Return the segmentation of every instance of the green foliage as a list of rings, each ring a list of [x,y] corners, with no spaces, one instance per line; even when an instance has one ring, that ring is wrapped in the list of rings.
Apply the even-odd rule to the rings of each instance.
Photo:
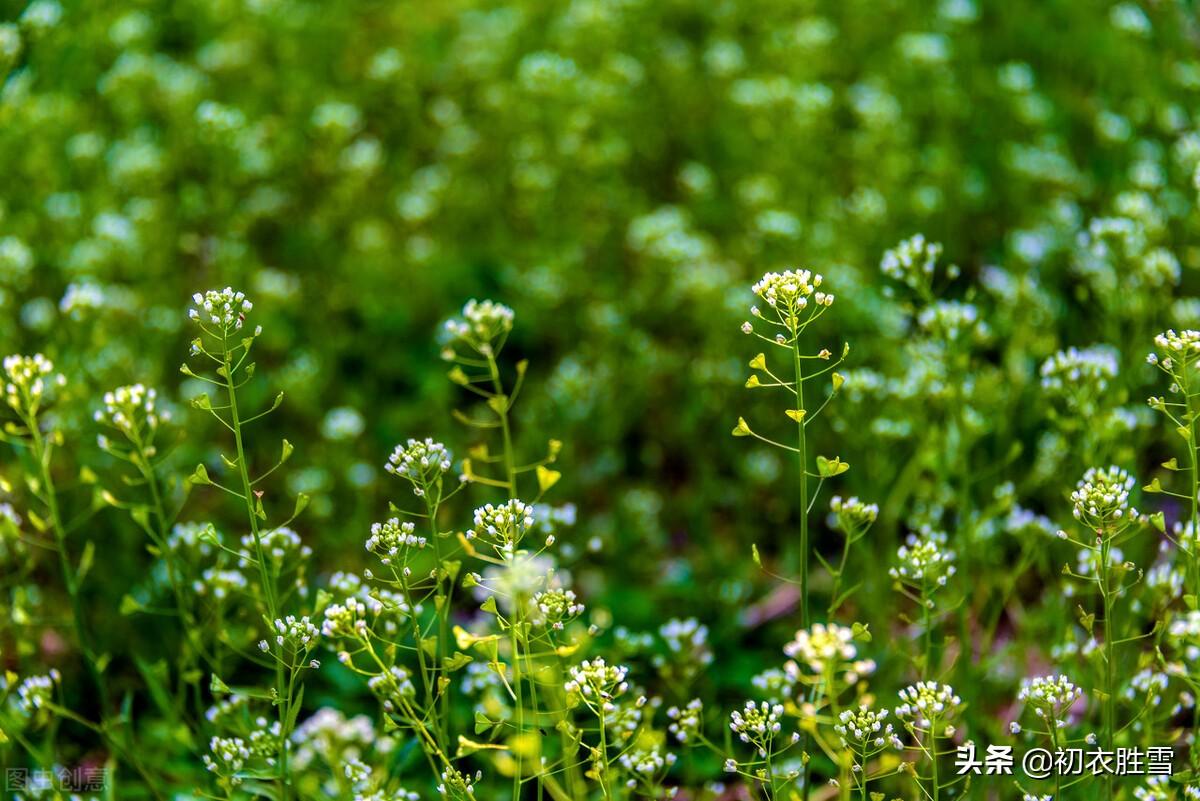
[[[0,350],[5,360],[0,474],[0,768],[108,770],[104,798],[451,799],[747,798],[1168,797],[1194,776],[1200,581],[1200,352],[1197,23],[1190,3],[1062,3],[574,0],[564,3],[75,2],[0,3]],[[954,748],[966,742],[1048,747],[1175,746],[1177,782],[954,775]]]

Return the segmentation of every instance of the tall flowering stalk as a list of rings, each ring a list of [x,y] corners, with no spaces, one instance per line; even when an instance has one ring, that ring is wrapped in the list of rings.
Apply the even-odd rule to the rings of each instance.
[[[535,502],[559,480],[560,474],[548,466],[556,460],[561,444],[551,439],[542,458],[529,464],[519,464],[514,441],[511,410],[523,387],[529,363],[523,359],[515,364],[516,377],[510,388],[505,383],[498,358],[512,330],[515,315],[511,308],[490,300],[468,300],[460,316],[446,322],[443,358],[454,365],[448,375],[451,381],[480,398],[490,415],[482,417],[457,411],[456,417],[467,426],[483,431],[500,431],[500,453],[494,454],[486,443],[476,446],[463,464],[463,474],[469,482],[500,489],[507,502],[494,510],[477,510],[474,532],[485,531],[494,536],[497,529],[486,521],[504,509],[527,508],[518,498],[520,476],[534,474],[537,486]],[[511,658],[511,684],[517,733],[525,733],[527,711],[536,721],[542,713],[528,640],[531,587],[522,587],[519,581],[513,582],[509,620],[493,609],[502,628],[507,632]],[[467,554],[492,562],[513,576],[523,572],[521,564],[531,557],[518,548],[525,526],[507,527],[508,535],[504,542],[490,541],[496,555],[481,554],[470,541],[465,543]],[[516,765],[513,780],[514,798],[519,794],[524,771],[519,754],[514,754]],[[544,771],[536,772],[539,790],[544,783]],[[523,514],[513,514],[513,521],[523,520]],[[544,547],[554,543],[551,536]],[[569,747],[564,734],[564,749]]]
[[[1200,490],[1200,371],[1200,330],[1168,330],[1154,337],[1158,352],[1151,352],[1146,359],[1169,378],[1168,396],[1151,397],[1148,402],[1150,407],[1164,414],[1175,425],[1175,431],[1186,444],[1187,464],[1181,467],[1174,458],[1163,465],[1169,469],[1187,473],[1189,478],[1189,495],[1164,490],[1156,479],[1146,490],[1172,495],[1188,503],[1188,519],[1179,529],[1176,544],[1186,556],[1186,585],[1195,609],[1196,598],[1200,598]]]
[[[754,356],[749,365],[754,372],[746,382],[747,389],[770,388],[783,390],[791,400],[785,414],[795,425],[795,447],[769,438],[754,431],[741,416],[731,434],[738,437],[751,437],[796,455],[799,468],[799,579],[802,627],[808,627],[810,615],[809,580],[809,516],[824,480],[847,471],[849,466],[839,460],[818,456],[815,461],[816,471],[810,470],[809,442],[805,431],[842,387],[842,376],[832,372],[832,391],[811,411],[806,407],[805,384],[829,373],[844,360],[849,348],[846,344],[837,360],[827,348],[812,354],[806,351],[802,335],[833,303],[835,296],[822,290],[823,276],[804,269],[768,273],[752,287],[752,291],[765,305],[765,310],[756,305],[751,307],[752,321],[743,322],[742,331],[771,345],[790,357],[790,374],[780,375],[772,370],[764,352]],[[818,479],[817,488],[810,494],[810,477]],[[805,367],[811,362],[829,362],[823,366]]]
[[[1063,530],[1058,535],[1083,549],[1091,555],[1090,575],[1084,575],[1064,565],[1064,573],[1095,585],[1102,602],[1104,637],[1102,688],[1104,746],[1113,751],[1117,732],[1117,645],[1129,641],[1118,639],[1120,628],[1116,613],[1116,603],[1141,576],[1127,582],[1127,576],[1134,571],[1134,564],[1122,560],[1120,546],[1140,529],[1140,514],[1131,504],[1129,495],[1136,482],[1125,470],[1114,466],[1107,468],[1090,468],[1079,482],[1071,496],[1074,518],[1094,536],[1089,540],[1074,540]],[[1113,775],[1109,773],[1105,777],[1106,795],[1110,799],[1114,797]],[[1082,614],[1082,623],[1091,634],[1095,615]]]
[[[54,544],[48,547],[57,553],[63,585],[70,600],[75,637],[87,671],[98,692],[100,722],[96,723],[69,709],[54,703],[48,694],[42,707],[63,718],[69,719],[97,734],[113,752],[138,772],[155,798],[163,797],[156,781],[145,768],[130,735],[119,736],[122,727],[109,718],[109,689],[104,673],[110,656],[98,652],[84,612],[81,595],[83,579],[90,568],[96,551],[89,541],[77,563],[70,554],[67,539],[70,526],[64,518],[53,473],[54,449],[64,441],[60,430],[46,425],[45,411],[67,383],[64,375],[56,371],[52,361],[40,353],[31,356],[10,354],[3,361],[5,402],[17,420],[6,423],[0,438],[13,444],[19,452],[26,452],[35,465],[27,481],[31,493],[44,506],[45,518],[34,518],[35,525],[43,531],[50,530]],[[37,760],[39,754],[27,743],[26,747]]]
[[[191,342],[191,356],[205,360],[212,372],[197,373],[185,363],[181,368],[181,373],[215,386],[224,392],[226,402],[215,406],[205,393],[192,402],[195,407],[209,413],[234,436],[235,453],[232,459],[223,455],[222,460],[240,486],[229,487],[211,479],[204,464],[198,466],[189,480],[196,485],[214,487],[237,499],[244,506],[250,534],[246,541],[252,551],[236,555],[257,567],[265,609],[264,623],[271,629],[271,639],[264,639],[260,646],[274,664],[275,684],[270,697],[277,709],[278,727],[274,734],[274,763],[279,798],[285,801],[290,797],[288,764],[290,735],[295,723],[301,697],[298,685],[302,670],[318,667],[316,662],[305,659],[314,644],[315,633],[307,619],[281,618],[280,563],[270,552],[266,542],[291,531],[285,528],[307,507],[307,496],[298,495],[291,517],[276,525],[269,525],[261,484],[290,458],[294,448],[284,439],[276,464],[253,478],[247,459],[246,430],[249,425],[276,410],[284,398],[279,393],[270,407],[247,418],[239,404],[238,391],[253,379],[256,365],[249,358],[262,326],[246,331],[245,322],[254,305],[241,293],[229,288],[194,294],[189,316],[202,333]]]

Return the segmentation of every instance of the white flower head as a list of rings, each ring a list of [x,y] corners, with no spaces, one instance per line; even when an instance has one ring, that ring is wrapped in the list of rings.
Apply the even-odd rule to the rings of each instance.
[[[245,324],[246,316],[252,309],[253,305],[243,292],[233,290],[231,286],[220,290],[209,290],[203,293],[196,292],[192,298],[193,304],[188,313],[189,318],[213,335],[220,338],[241,330]]]

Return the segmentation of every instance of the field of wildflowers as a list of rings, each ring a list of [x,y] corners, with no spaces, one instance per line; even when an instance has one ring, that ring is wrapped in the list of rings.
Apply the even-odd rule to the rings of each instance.
[[[409,1],[0,2],[0,696],[0,799],[319,801],[943,801],[1200,799],[1200,15],[1191,0],[738,0]]]

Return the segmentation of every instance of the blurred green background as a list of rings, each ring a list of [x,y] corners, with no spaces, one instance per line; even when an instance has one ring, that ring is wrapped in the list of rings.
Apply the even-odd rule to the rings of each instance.
[[[75,465],[111,475],[89,417],[104,389],[143,380],[177,403],[174,466],[186,474],[223,433],[185,403],[198,390],[177,372],[188,346],[185,308],[192,292],[229,284],[248,292],[264,330],[250,402],[288,396],[256,436],[265,459],[286,435],[298,448],[278,491],[312,493],[315,503],[296,529],[315,552],[317,577],[365,565],[365,532],[401,491],[381,470],[391,446],[409,436],[437,436],[462,455],[472,440],[450,415],[465,403],[438,356],[438,324],[473,296],[508,303],[518,315],[507,357],[531,360],[518,438],[533,453],[551,436],[564,441],[553,502],[577,505],[571,570],[582,598],[631,630],[653,630],[669,617],[696,617],[710,627],[719,666],[696,680],[738,699],[796,627],[789,600],[749,559],[751,542],[782,572],[795,536],[794,466],[728,432],[739,414],[771,426],[779,410],[742,389],[756,345],[740,333],[755,279],[768,270],[800,265],[822,272],[839,301],[814,330],[815,346],[851,344],[845,391],[816,431],[817,451],[852,464],[833,490],[880,503],[881,521],[852,563],[868,586],[840,616],[872,624],[882,656],[905,638],[882,568],[909,527],[971,532],[957,547],[973,583],[964,620],[1012,616],[1011,598],[1035,607],[1062,558],[1029,550],[1042,569],[1017,588],[994,568],[1016,560],[1022,531],[1066,519],[1066,493],[1087,464],[1104,459],[1140,469],[1171,454],[1142,400],[1157,387],[1143,357],[1161,328],[1200,324],[1194,173],[1200,158],[1200,30],[1192,2],[652,0],[319,3],[287,0],[0,4],[0,351],[47,353],[71,379],[69,398],[57,408]],[[101,510],[83,534],[101,547],[105,566],[85,587],[104,639],[153,655],[167,624],[114,612],[148,565],[139,533],[121,514]],[[1100,343],[1120,348],[1121,375],[1086,418],[1039,391],[1038,367],[1059,348]],[[962,268],[926,305],[892,285],[878,270],[884,251],[918,231],[945,246],[941,262]],[[1038,641],[1003,636],[979,675],[1009,687]],[[971,304],[982,322],[948,333],[919,313],[951,301]],[[198,492],[182,516],[237,528],[236,510]],[[1052,614],[1026,632],[1062,637],[1068,599],[1049,597]],[[4,604],[38,607],[36,585],[12,587]],[[841,542],[819,523],[817,548],[835,555]]]

